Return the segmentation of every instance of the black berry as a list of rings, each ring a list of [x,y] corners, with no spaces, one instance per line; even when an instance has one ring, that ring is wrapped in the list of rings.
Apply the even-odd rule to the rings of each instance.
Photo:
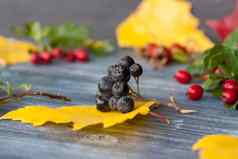
[[[111,92],[113,84],[114,83],[111,77],[107,76],[105,76],[101,78],[98,83],[98,89],[102,92]]]
[[[130,72],[133,77],[138,77],[142,75],[143,71],[143,69],[141,65],[136,63],[134,64],[130,67]]]
[[[127,84],[123,82],[116,82],[113,84],[112,91],[113,96],[118,97],[124,96],[128,95],[129,91],[129,88]]]
[[[128,73],[125,77],[124,81],[127,82],[129,82],[131,77],[130,73]]]
[[[128,68],[120,64],[115,64],[117,65],[113,65],[109,67],[108,72],[109,76],[115,81],[121,81],[126,80],[126,78],[130,73]]]
[[[122,58],[119,62],[121,64],[126,67],[128,67],[128,68],[135,63],[134,59],[133,58],[129,56],[126,56]]]
[[[110,109],[115,111],[116,109],[117,111],[117,106],[118,98],[117,98],[113,96],[109,99],[109,105]]]
[[[123,113],[127,113],[132,111],[134,109],[134,105],[135,105],[134,101],[131,97],[127,96],[124,96],[120,98],[117,103],[117,110]]]
[[[108,101],[98,96],[96,98],[96,102],[97,110],[101,111],[102,112],[107,112],[111,111],[108,104]]]
[[[104,100],[109,101],[109,100],[112,96],[112,92],[102,92],[98,90],[96,93],[96,97],[98,97]]]

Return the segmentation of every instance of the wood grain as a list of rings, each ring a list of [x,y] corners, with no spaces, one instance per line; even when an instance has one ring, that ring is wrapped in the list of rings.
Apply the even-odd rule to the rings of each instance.
[[[158,72],[153,70],[142,60],[137,58],[138,62],[143,64],[145,71],[141,81],[141,85],[143,94],[148,97],[154,97],[164,100],[170,95],[174,95],[180,104],[199,111],[198,113],[189,115],[180,115],[167,108],[161,108],[160,111],[166,115],[172,121],[171,125],[166,125],[159,122],[159,120],[151,117],[138,117],[134,120],[106,129],[102,129],[98,127],[83,130],[73,133],[67,125],[61,126],[49,124],[45,127],[34,128],[29,125],[11,121],[0,121],[0,158],[3,159],[64,159],[69,158],[92,159],[90,158],[106,159],[110,158],[117,159],[127,158],[134,159],[142,158],[159,159],[189,159],[196,158],[196,154],[191,151],[191,146],[197,139],[206,134],[219,133],[225,133],[238,135],[238,123],[237,112],[225,109],[220,101],[206,94],[203,100],[196,102],[187,101],[185,94],[188,85],[180,85],[175,82],[172,77],[176,69],[184,67],[180,65],[174,65]],[[131,9],[136,7],[138,0],[131,0],[129,4],[128,0],[119,1],[103,0],[99,1],[93,0],[71,0],[67,1],[59,0],[43,0],[39,1],[27,0],[10,1],[8,0],[0,0],[0,17],[1,21],[0,28],[1,33],[9,35],[7,29],[10,24],[18,24],[28,20],[39,20],[45,23],[59,23],[68,20],[74,20],[95,26],[96,34],[100,37],[113,37],[115,26],[128,14]],[[118,50],[116,55],[100,59],[94,59],[90,64],[76,64],[56,63],[52,65],[36,67],[29,64],[23,64],[10,67],[1,71],[1,77],[8,79],[16,83],[27,82],[32,83],[35,88],[52,92],[57,92],[72,97],[74,101],[65,104],[93,104],[95,99],[96,85],[98,79],[106,73],[106,67],[116,61],[125,54],[132,54],[132,52],[127,50]],[[203,0],[199,1],[191,0],[195,4],[194,13],[204,19],[208,18],[218,17],[228,12],[232,7],[233,2],[230,0]],[[55,101],[53,101],[27,98],[19,103],[12,103],[0,107],[0,115],[20,107],[27,104],[39,104],[47,105],[55,107],[63,104]],[[206,30],[213,38],[217,38],[210,31]]]
[[[214,133],[221,133],[238,134],[237,127],[238,125],[237,112],[224,109],[222,104],[216,99],[206,94],[204,99],[198,102],[192,102],[187,100],[185,94],[187,86],[177,84],[171,76],[180,66],[175,65],[160,71],[154,71],[142,60],[137,58],[138,62],[143,64],[145,71],[141,81],[142,90],[143,94],[149,97],[155,97],[159,99],[166,99],[170,95],[175,95],[179,103],[193,109],[197,109],[199,113],[188,115],[184,115],[178,114],[167,108],[161,108],[161,112],[165,114],[172,121],[171,125],[161,124],[159,120],[151,117],[139,117],[134,120],[106,129],[102,129],[98,127],[83,130],[73,133],[67,125],[63,126],[57,126],[50,124],[45,127],[34,128],[29,125],[11,121],[0,121],[0,158],[22,158],[26,159],[31,158],[92,158],[171,158],[176,154],[176,158],[195,158],[195,154],[191,152],[191,145],[202,135]],[[118,58],[124,54],[129,54],[132,52],[125,50],[121,50],[122,54],[101,59],[95,60],[88,64],[70,64],[60,63],[48,66],[35,67],[30,64],[25,64],[14,66],[2,71],[2,76],[15,82],[28,82],[33,84],[36,88],[54,92],[58,92],[73,97],[73,102],[66,104],[93,104],[96,88],[96,81],[107,72],[105,72],[107,66],[117,61]],[[12,103],[1,107],[0,112],[2,114],[15,109],[25,104],[40,104],[49,105],[53,107],[61,105],[61,103],[50,101],[34,100],[26,98],[25,100],[19,103]]]

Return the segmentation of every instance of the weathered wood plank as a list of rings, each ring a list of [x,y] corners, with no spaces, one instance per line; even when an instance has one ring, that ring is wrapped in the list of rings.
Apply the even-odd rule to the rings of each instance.
[[[139,117],[135,120],[127,122],[108,129],[92,128],[77,132],[73,132],[66,126],[61,126],[49,125],[45,127],[34,128],[29,125],[10,121],[0,121],[0,140],[2,144],[0,146],[0,157],[37,158],[47,157],[48,158],[96,158],[104,158],[110,156],[114,158],[172,158],[175,154],[179,158],[195,158],[195,154],[191,153],[191,145],[202,135],[214,133],[221,133],[238,134],[237,127],[238,125],[237,112],[224,109],[221,102],[207,94],[205,98],[198,102],[192,102],[186,99],[185,93],[188,86],[180,85],[173,80],[172,75],[178,67],[185,67],[175,65],[161,71],[153,71],[145,61],[138,59],[143,65],[145,69],[145,73],[141,80],[142,92],[149,97],[155,97],[159,99],[165,99],[170,95],[174,95],[180,103],[190,108],[197,109],[199,113],[188,115],[180,115],[167,108],[161,108],[161,111],[171,119],[172,125],[167,125],[160,123],[158,119],[147,117]],[[37,88],[53,92],[56,91],[64,94],[73,97],[73,102],[67,104],[93,104],[96,88],[96,82],[105,72],[106,67],[116,61],[121,55],[117,55],[98,60],[88,64],[57,64],[49,66],[36,67],[26,64],[11,67],[2,72],[2,76],[15,82],[30,82]],[[53,101],[40,101],[27,99],[19,103],[8,104],[0,109],[1,114],[17,108],[24,104],[46,104],[52,106],[58,106],[61,104]],[[96,137],[98,135],[104,136],[100,140]],[[125,50],[125,54],[130,53]]]

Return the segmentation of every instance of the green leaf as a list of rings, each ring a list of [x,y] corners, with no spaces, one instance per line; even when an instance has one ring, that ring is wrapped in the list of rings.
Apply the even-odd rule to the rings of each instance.
[[[43,37],[43,35],[41,25],[39,22],[31,22],[26,24],[26,30],[29,32],[26,32],[27,34],[35,40],[37,41],[41,41]]]
[[[223,45],[228,47],[231,48],[237,48],[238,40],[238,29],[237,29],[231,33],[226,39],[223,43]]]
[[[67,49],[72,48],[82,47],[84,46],[87,39],[89,39],[89,29],[85,26],[80,26],[74,23],[67,23],[57,26],[49,26],[48,31],[48,41],[50,46],[55,47],[59,47]]]
[[[203,65],[204,59],[204,55],[199,56],[201,57],[197,57],[197,58],[192,64],[187,67],[187,70],[194,76],[200,76],[204,74],[205,73],[204,70],[204,63]]]
[[[113,43],[108,41],[104,40],[91,41],[93,40],[89,41],[87,45],[90,50],[90,52],[97,56],[102,56],[107,54],[111,52],[115,49],[113,44],[111,44]]]
[[[223,78],[219,76],[218,76],[215,74],[211,74],[211,76],[210,74],[208,78],[203,84],[203,88],[208,91],[212,91],[218,89],[220,89],[221,85],[221,83],[223,80]]]
[[[210,70],[216,67],[224,61],[224,46],[222,45],[215,45],[214,47],[206,51],[205,50],[203,62],[204,66],[205,69]]]
[[[189,56],[186,52],[180,51],[176,51],[178,52],[173,52],[172,56],[173,60],[174,60],[181,63],[188,63],[189,61]]]
[[[222,89],[221,88],[217,88],[212,91],[212,95],[216,97],[221,97],[222,93]]]
[[[6,91],[8,96],[12,96],[13,94],[13,89],[14,91],[13,86],[10,82],[7,81],[6,84]]]
[[[27,91],[27,90],[31,90],[32,86],[33,85],[26,83],[25,83],[18,85],[19,90],[20,89],[23,89]]]
[[[107,41],[95,41],[91,40],[90,35],[90,28],[83,25],[79,25],[75,23],[67,23],[59,25],[42,25],[38,22],[37,21],[33,21],[33,22],[26,23],[23,27],[15,26],[17,27],[12,27],[12,31],[17,35],[26,36],[24,37],[31,38],[36,43],[41,50],[50,50],[53,48],[58,47],[64,49],[70,49],[81,48],[81,47],[90,49],[90,51],[96,55],[104,55],[114,50],[114,45],[111,43]],[[90,44],[89,46],[88,44],[89,40],[94,42]]]

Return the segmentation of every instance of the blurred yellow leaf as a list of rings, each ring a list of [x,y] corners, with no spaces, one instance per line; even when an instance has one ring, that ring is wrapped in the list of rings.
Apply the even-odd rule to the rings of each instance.
[[[24,123],[29,123],[35,126],[40,126],[48,122],[52,122],[57,124],[61,124],[72,123],[73,130],[79,130],[85,127],[93,125],[102,124],[104,128],[110,127],[117,124],[124,122],[127,120],[132,119],[139,114],[143,115],[147,115],[150,111],[150,107],[156,103],[153,101],[145,101],[141,102],[136,102],[136,109],[131,112],[125,114],[118,112],[101,112],[97,110],[95,105],[89,105],[71,106],[67,106],[55,108],[51,108],[46,106],[27,106],[8,113],[2,116],[0,119],[5,119],[18,120]]]
[[[192,6],[187,0],[143,0],[136,10],[124,21],[117,27],[116,33],[119,46],[124,47],[131,47],[136,48],[145,47],[149,43],[155,43],[164,45],[168,47],[176,43],[187,47],[190,51],[197,52],[201,52],[211,47],[212,47],[213,43],[209,39],[202,31],[198,29],[199,25],[199,20],[191,14],[191,10]]]
[[[221,134],[217,134],[219,135],[209,135],[202,138],[197,141],[198,142],[194,144],[192,148],[195,151],[199,151],[200,159],[237,159],[238,157],[238,137],[229,135]]]
[[[34,45],[28,42],[13,40],[15,39],[11,39],[1,36],[0,37],[0,64],[4,65],[9,64],[14,64],[19,63],[26,62],[30,60],[30,56],[28,52],[30,50],[35,50],[36,48]]]

